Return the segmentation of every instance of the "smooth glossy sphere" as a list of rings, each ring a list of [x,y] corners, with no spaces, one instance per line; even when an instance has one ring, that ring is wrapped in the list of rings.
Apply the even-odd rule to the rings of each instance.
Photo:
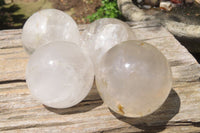
[[[32,54],[35,50],[37,48],[41,46],[50,42],[57,41],[64,41],[73,42],[78,44],[80,41],[80,34],[78,30],[77,24],[75,22],[70,16],[63,12],[55,9],[46,9],[35,13],[27,20],[23,28],[22,37],[22,42],[26,51],[30,54]]]
[[[127,41],[115,46],[108,51],[102,58],[98,67],[96,78],[96,84],[101,97],[106,104],[114,111],[122,115],[130,117],[139,117],[147,115],[153,112],[161,106],[168,96],[171,89],[172,81],[171,74],[171,70],[167,60],[163,54],[159,50],[153,46],[149,44],[138,41]]]
[[[85,53],[83,53],[80,47],[70,42],[53,42],[43,46],[37,49],[31,56],[27,66],[26,79],[27,83],[32,95],[33,95],[42,103],[48,106],[56,108],[65,108],[70,107],[75,105],[81,101],[86,97],[90,90],[93,84],[94,76],[93,64],[89,58]]]
[[[87,51],[94,63],[95,64],[99,61],[104,54],[111,48],[117,44],[123,41],[131,40],[135,40],[136,39],[135,35],[127,24],[122,21],[116,19],[110,18],[105,18],[97,20],[91,24],[86,28],[82,34],[83,44],[82,42],[82,47]]]

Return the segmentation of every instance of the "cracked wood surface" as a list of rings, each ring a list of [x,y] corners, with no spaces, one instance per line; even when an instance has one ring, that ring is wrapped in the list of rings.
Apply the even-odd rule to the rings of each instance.
[[[65,109],[55,109],[44,106],[34,99],[30,94],[25,81],[25,68],[28,60],[28,56],[24,51],[22,46],[20,37],[21,35],[21,30],[4,30],[0,31],[0,132],[79,132],[114,132],[112,133],[121,132],[161,132],[165,133],[178,132],[200,132],[200,66],[188,51],[167,31],[159,25],[153,22],[138,22],[136,23],[129,23],[132,28],[135,32],[138,39],[143,40],[157,47],[167,58],[171,66],[173,77],[173,85],[171,93],[163,105],[151,115],[140,118],[128,118],[120,116],[108,109],[103,103],[97,92],[95,85],[92,89],[88,96],[79,104],[71,108]],[[79,26],[80,30],[84,29],[86,25]]]

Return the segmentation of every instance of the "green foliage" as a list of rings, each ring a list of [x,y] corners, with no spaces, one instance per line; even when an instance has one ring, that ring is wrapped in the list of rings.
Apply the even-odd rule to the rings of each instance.
[[[97,12],[89,16],[86,17],[89,19],[90,23],[91,22],[100,18],[117,18],[122,19],[122,15],[118,8],[117,1],[118,0],[102,0],[102,6],[99,8],[98,8]]]

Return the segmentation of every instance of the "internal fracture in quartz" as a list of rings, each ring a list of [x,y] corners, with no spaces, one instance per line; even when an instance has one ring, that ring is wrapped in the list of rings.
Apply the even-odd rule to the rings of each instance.
[[[100,62],[97,70],[96,79],[96,84],[101,97],[106,104],[114,111],[122,115],[130,117],[139,117],[147,115],[153,112],[161,106],[168,96],[169,92],[170,92],[172,83],[171,70],[167,60],[165,57],[158,49],[151,45],[143,42],[133,40],[120,43],[109,50],[102,58]]]
[[[26,51],[30,54],[32,54],[35,50],[37,48],[41,46],[50,42],[57,41],[67,41],[76,43],[80,43],[80,34],[78,30],[77,24],[75,22],[70,16],[63,12],[55,9],[46,9],[35,13],[27,20],[23,28],[22,37],[22,42]]]
[[[37,49],[31,56],[27,66],[26,76],[26,80],[29,88],[32,94],[42,103],[48,106],[56,108],[66,108],[75,105],[81,101],[86,97],[90,90],[93,84],[94,76],[93,64],[88,56],[84,53],[82,51],[80,47],[70,42],[54,42],[43,46]]]
[[[86,28],[82,34],[82,40],[83,38],[82,46],[88,53],[94,63],[94,64],[98,63],[102,56],[111,48],[117,44],[123,41],[131,40],[135,40],[136,38],[130,27],[125,23],[119,20],[111,18],[105,18],[97,20],[91,24]]]

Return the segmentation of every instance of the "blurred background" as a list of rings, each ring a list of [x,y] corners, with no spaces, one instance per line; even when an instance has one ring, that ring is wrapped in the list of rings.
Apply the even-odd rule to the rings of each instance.
[[[89,18],[88,20],[87,17],[95,12],[97,8],[101,7],[101,0],[0,0],[0,30],[5,29],[21,28],[28,17],[32,15],[33,13],[42,9],[53,8],[55,8],[63,11],[67,13],[72,16],[75,21],[79,24],[84,24],[89,22]]]

